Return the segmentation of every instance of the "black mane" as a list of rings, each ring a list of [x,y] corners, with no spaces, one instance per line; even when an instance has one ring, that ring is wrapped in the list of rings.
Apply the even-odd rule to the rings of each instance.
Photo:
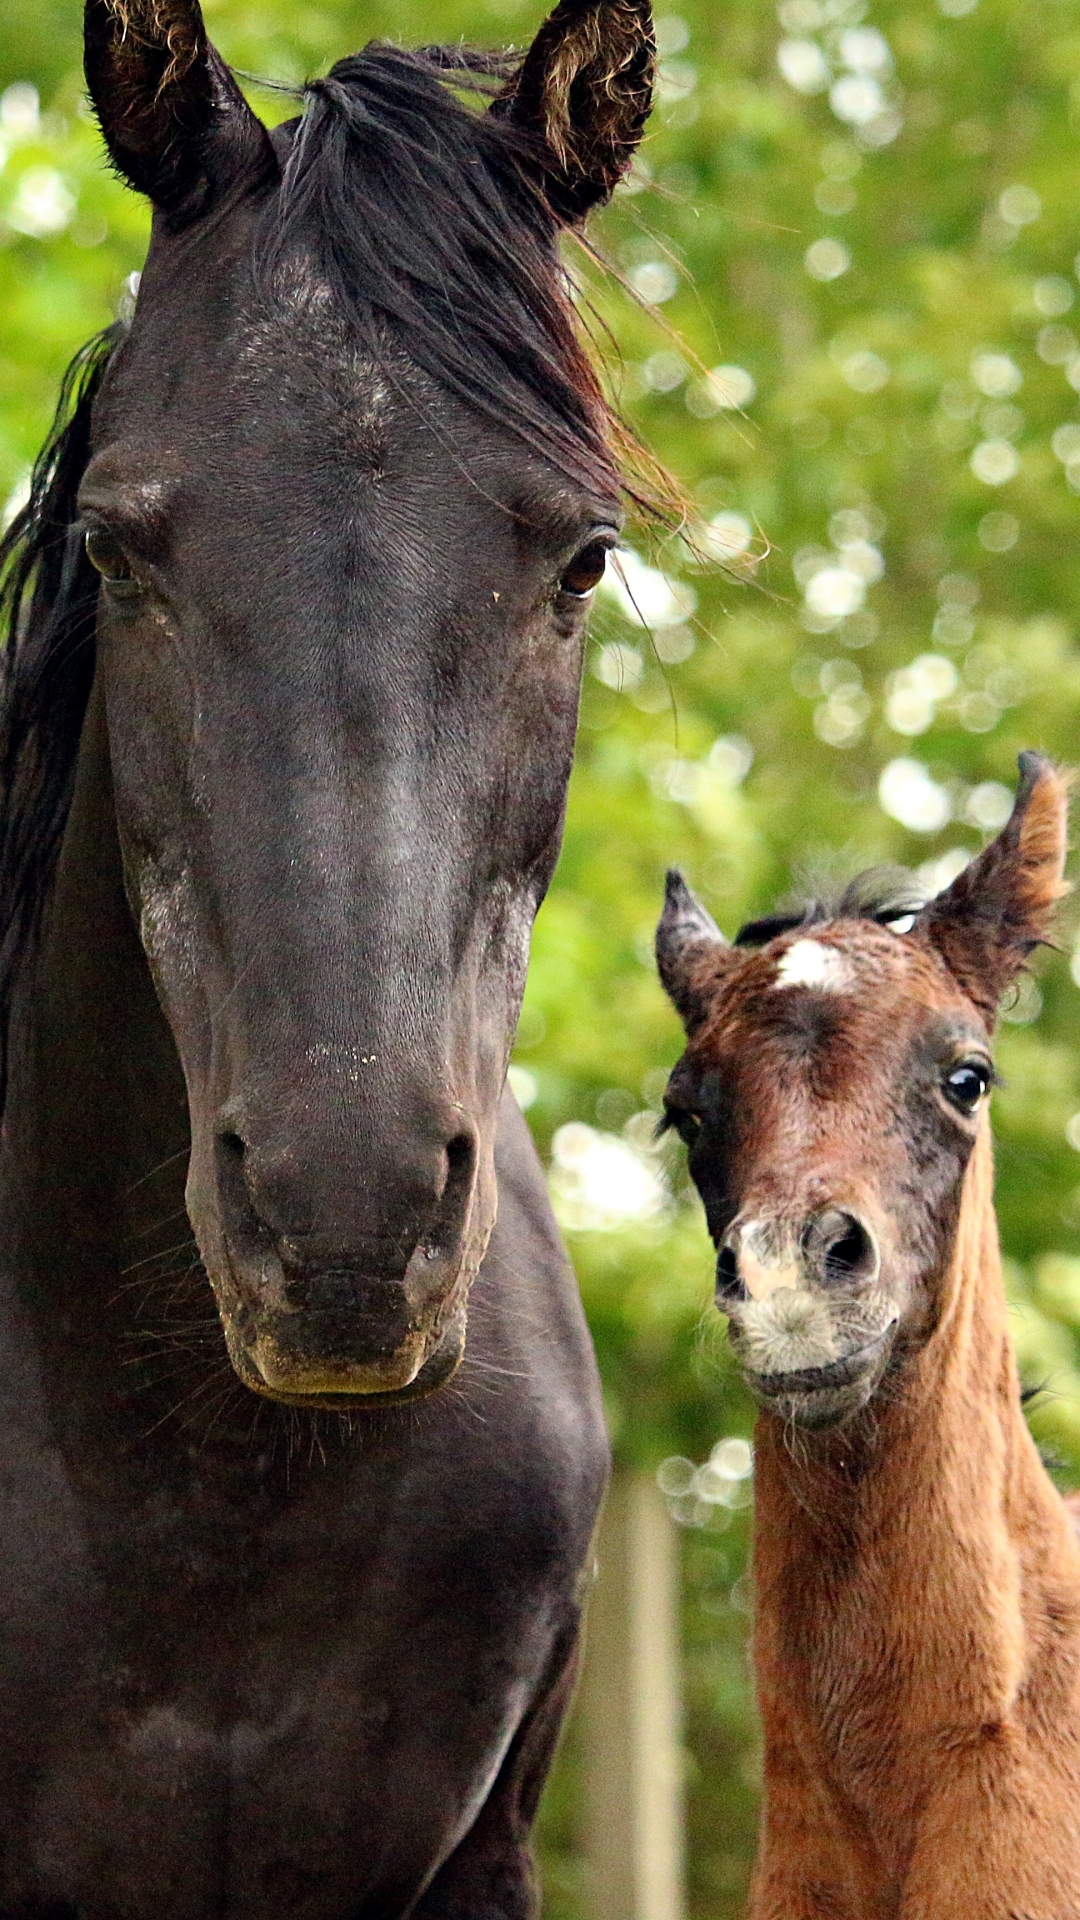
[[[865,871],[850,881],[839,895],[814,897],[793,907],[746,923],[737,933],[734,945],[758,948],[787,932],[839,919],[869,920],[886,926],[900,918],[918,912],[926,902],[926,894],[912,873],[897,867],[877,867]]]
[[[580,342],[557,250],[557,223],[542,193],[537,142],[494,105],[478,112],[457,97],[464,90],[488,95],[515,70],[515,60],[459,47],[405,51],[377,42],[336,64],[327,76],[305,88],[306,108],[295,129],[280,192],[268,208],[259,261],[261,283],[272,298],[276,272],[306,257],[327,280],[343,313],[374,359],[384,361],[388,336],[423,371],[489,418],[511,429],[533,450],[590,491],[611,497],[620,486],[610,446],[625,442]]]
[[[19,966],[33,944],[69,811],[77,750],[94,673],[98,576],[87,560],[77,523],[76,494],[89,456],[91,407],[124,328],[117,326],[104,331],[79,351],[66,372],[52,429],[34,468],[28,501],[0,541],[0,1001],[0,1110],[6,1089],[11,1003]]]

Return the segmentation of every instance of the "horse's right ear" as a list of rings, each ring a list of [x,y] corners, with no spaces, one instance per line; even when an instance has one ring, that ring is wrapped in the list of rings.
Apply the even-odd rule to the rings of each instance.
[[[721,957],[735,952],[677,870],[668,870],[665,903],[657,929],[655,945],[660,980],[690,1032],[702,1024],[706,1016]]]
[[[655,64],[655,44],[649,0],[562,0],[540,29],[514,80],[494,107],[540,138],[545,195],[556,217],[566,224],[576,224],[592,207],[607,200],[630,165],[651,107]]]
[[[1067,846],[1069,775],[1036,752],[1019,755],[1020,779],[1011,816],[1000,834],[960,874],[954,882],[923,909],[915,923],[936,948],[958,982],[992,1025],[1002,992],[1020,972],[1033,949],[1047,940],[1058,901],[1069,891],[1063,877]]]
[[[131,185],[168,211],[178,211],[195,198],[200,208],[215,187],[254,165],[275,165],[268,135],[244,99],[235,81],[206,37],[199,0],[85,0],[85,77],[114,165]]]

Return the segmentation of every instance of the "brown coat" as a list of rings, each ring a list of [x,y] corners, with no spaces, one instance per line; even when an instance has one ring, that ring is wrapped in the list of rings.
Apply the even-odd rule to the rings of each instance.
[[[763,1411],[756,1430],[755,1660],[765,1741],[765,1811],[750,1920],[1074,1920],[1080,1913],[1080,1548],[1065,1506],[1045,1472],[1023,1417],[1007,1319],[992,1199],[992,1159],[987,1120],[966,1175],[959,1231],[938,1326],[858,1445],[838,1433],[800,1458],[774,1415]]]
[[[749,1920],[1080,1920],[1080,1548],[1071,1511],[1052,1485],[1025,1424],[1008,1322],[994,1209],[990,1126],[991,1036],[998,999],[1045,933],[1063,885],[1067,780],[1038,755],[1026,755],[1009,825],[945,893],[920,910],[852,889],[835,912],[754,924],[731,948],[675,874],[657,939],[661,974],[686,1023],[689,1044],[667,1088],[667,1117],[684,1138],[718,1252],[717,1289],[737,1357],[762,1408],[756,1433],[755,1658],[765,1744],[765,1810]]]

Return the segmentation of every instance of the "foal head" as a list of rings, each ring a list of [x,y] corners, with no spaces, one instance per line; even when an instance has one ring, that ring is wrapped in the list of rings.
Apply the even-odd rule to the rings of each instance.
[[[988,1126],[987,1096],[993,1081],[991,1037],[999,998],[1044,936],[1063,886],[1067,782],[1046,760],[1027,752],[1011,818],[1003,831],[945,892],[919,910],[896,898],[877,904],[857,882],[833,913],[753,923],[729,946],[677,874],[672,874],[656,942],[661,978],[687,1026],[688,1046],[666,1089],[666,1118],[683,1138],[717,1251],[717,1302],[729,1318],[733,1347],[757,1400],[797,1426],[832,1426],[864,1406],[888,1369],[927,1340],[936,1323],[955,1246],[964,1174],[977,1139]]]
[[[493,1139],[532,925],[557,855],[576,717],[583,621],[621,518],[606,412],[576,336],[557,254],[558,232],[608,196],[629,163],[650,104],[652,43],[647,0],[563,0],[522,62],[488,60],[490,104],[476,112],[461,101],[462,69],[486,64],[463,50],[368,48],[309,89],[303,116],[268,134],[207,40],[197,0],[87,0],[86,75],[115,166],[154,203],[153,237],[133,322],[103,378],[79,502],[89,564],[99,573],[98,658],[127,891],[186,1075],[192,1132],[188,1206],[238,1373],[254,1390],[305,1404],[429,1390],[462,1356],[466,1297],[494,1219]]]

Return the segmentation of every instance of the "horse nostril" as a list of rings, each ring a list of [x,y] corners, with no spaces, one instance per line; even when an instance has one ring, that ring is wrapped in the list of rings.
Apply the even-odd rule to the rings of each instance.
[[[459,1185],[471,1181],[476,1155],[474,1138],[469,1134],[463,1133],[451,1139],[445,1149],[447,1165],[447,1185]]]
[[[215,1144],[219,1165],[234,1168],[242,1167],[245,1151],[244,1142],[237,1133],[225,1130],[216,1135]]]
[[[429,1260],[452,1252],[465,1228],[475,1181],[477,1158],[476,1141],[470,1133],[462,1133],[450,1140],[444,1149],[446,1168],[444,1185],[432,1218],[423,1237],[424,1253]]]
[[[839,1210],[829,1210],[812,1223],[806,1236],[805,1253],[827,1285],[844,1285],[859,1281],[870,1281],[876,1276],[878,1264],[877,1250],[869,1232],[855,1216]]]
[[[737,1255],[731,1246],[725,1245],[720,1249],[717,1260],[716,1290],[718,1294],[741,1294],[743,1290],[738,1270]]]
[[[246,1147],[241,1137],[233,1131],[222,1131],[215,1137],[214,1152],[219,1198],[225,1224],[229,1232],[258,1232],[260,1223],[254,1208],[245,1169]]]

